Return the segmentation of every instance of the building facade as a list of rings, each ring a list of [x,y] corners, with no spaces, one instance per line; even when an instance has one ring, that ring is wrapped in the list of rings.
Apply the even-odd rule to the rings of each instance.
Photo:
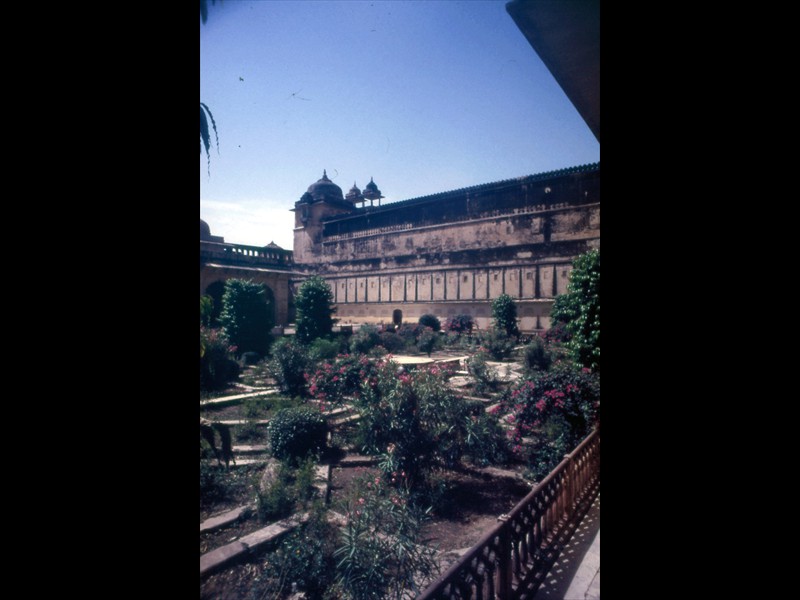
[[[460,314],[470,314],[482,329],[491,323],[491,302],[504,292],[516,300],[521,331],[535,332],[549,328],[549,315],[555,295],[565,293],[573,258],[600,245],[600,164],[594,164],[485,184],[382,205],[382,194],[373,180],[362,192],[355,186],[346,194],[324,174],[295,204],[294,268],[305,275],[320,274],[331,286],[340,323],[367,323],[416,322],[422,314],[431,313],[442,319]],[[292,284],[295,289],[303,278],[294,278]]]
[[[293,270],[292,251],[282,249],[273,243],[263,247],[225,243],[223,236],[212,236],[208,224],[200,220],[200,295],[210,295],[214,301],[215,317],[220,312],[225,280],[230,279],[247,279],[264,284],[274,307],[274,321],[278,326],[288,324],[293,317],[290,313],[290,293],[291,279],[303,275]]]

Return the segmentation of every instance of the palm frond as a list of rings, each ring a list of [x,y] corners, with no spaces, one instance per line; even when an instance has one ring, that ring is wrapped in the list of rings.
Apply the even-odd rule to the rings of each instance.
[[[200,153],[202,154],[204,147],[207,155],[208,171],[210,177],[210,134],[208,120],[210,118],[212,127],[215,134],[216,145],[219,154],[219,143],[216,124],[214,120],[213,115],[207,105],[201,102],[200,105],[200,130],[201,144]],[[205,116],[207,112],[208,117]]]

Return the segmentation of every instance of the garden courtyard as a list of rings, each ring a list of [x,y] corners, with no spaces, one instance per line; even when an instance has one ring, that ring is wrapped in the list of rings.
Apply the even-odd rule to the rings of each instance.
[[[201,301],[200,484],[200,590],[202,599],[309,598],[329,599],[414,598],[467,553],[544,480],[545,485],[565,456],[599,429],[600,384],[598,336],[597,364],[583,360],[574,330],[559,323],[545,333],[524,335],[517,330],[513,301],[506,296],[495,302],[493,328],[479,332],[467,314],[443,320],[425,314],[417,323],[354,327],[352,332],[334,333],[323,288],[322,317],[302,305],[304,288],[300,288],[297,334],[258,342],[237,335],[233,293],[229,294],[219,323],[212,323]],[[588,521],[599,521],[599,494],[588,511]],[[537,597],[555,598],[553,589],[541,584]],[[573,537],[587,536],[580,526]],[[241,293],[248,285],[231,284]]]

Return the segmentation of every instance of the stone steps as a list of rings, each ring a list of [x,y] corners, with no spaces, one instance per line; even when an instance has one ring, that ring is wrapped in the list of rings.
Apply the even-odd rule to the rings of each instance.
[[[373,456],[347,453],[348,455],[340,460],[336,466],[341,467],[372,466],[377,463],[377,457]]]
[[[252,513],[255,507],[251,505],[239,507],[207,519],[200,524],[200,533],[212,531],[231,524],[239,520],[248,518]]]
[[[200,401],[200,408],[206,408],[221,407],[233,404],[237,404],[241,402],[245,399],[278,394],[278,388],[273,388],[262,391],[258,391],[212,399],[203,401]]]
[[[309,513],[302,513],[274,523],[245,536],[238,540],[201,555],[200,560],[200,576],[202,577],[250,554],[255,552],[270,543],[276,541],[309,519]]]
[[[231,420],[223,420],[215,421],[223,424],[231,426],[242,425],[249,423],[261,426],[266,426],[270,421],[267,419],[253,420],[249,421],[246,419],[235,419]]]
[[[232,450],[235,455],[244,454],[250,454],[268,452],[268,447],[265,443],[260,445],[238,445],[232,446]]]

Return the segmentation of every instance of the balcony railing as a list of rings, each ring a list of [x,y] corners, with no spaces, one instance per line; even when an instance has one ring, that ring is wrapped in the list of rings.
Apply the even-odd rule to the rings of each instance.
[[[200,245],[201,259],[217,259],[257,265],[274,266],[288,266],[292,264],[293,252],[289,250],[277,249],[266,247],[259,247],[240,244],[235,244],[201,241]]]
[[[532,599],[578,523],[599,491],[600,481],[600,430],[596,429],[527,495],[510,513],[499,518],[500,524],[486,535],[465,555],[419,596],[416,600],[467,599],[488,600]]]

